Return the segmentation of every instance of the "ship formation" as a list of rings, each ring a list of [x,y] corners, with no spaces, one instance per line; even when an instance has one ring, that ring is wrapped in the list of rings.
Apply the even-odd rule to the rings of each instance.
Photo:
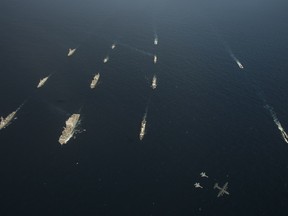
[[[78,132],[77,127],[79,125],[80,121],[80,114],[75,113],[77,114],[73,114],[66,120],[65,125],[58,140],[58,142],[62,145],[67,144],[67,143],[74,135],[74,134]],[[24,103],[17,109],[17,110],[11,113],[6,117],[1,117],[0,120],[0,130],[6,128],[15,118],[16,120],[16,114],[21,107]],[[139,139],[142,141],[146,133],[146,123],[148,104],[147,106],[146,111],[141,122],[141,127],[139,135]],[[99,82],[100,77],[100,73],[96,73],[93,77],[90,84],[90,88],[93,89],[96,87]],[[44,86],[51,75],[45,77],[40,79],[37,88],[40,88]],[[151,88],[154,89],[157,87],[157,78],[155,73],[152,79]],[[67,56],[69,57],[73,55],[76,51],[76,48],[69,48],[68,51]],[[153,61],[155,65],[157,62],[157,56],[155,53],[153,56]],[[108,62],[109,60],[109,55],[107,55],[103,60],[104,64]],[[115,49],[116,47],[116,43],[111,44],[111,49]],[[154,42],[154,46],[158,44],[158,38],[155,38]]]
[[[76,128],[80,120],[80,114],[75,114],[71,115],[65,123],[66,123],[66,128],[65,126],[60,137],[59,138],[59,143],[62,145],[67,143],[73,136],[76,130]]]

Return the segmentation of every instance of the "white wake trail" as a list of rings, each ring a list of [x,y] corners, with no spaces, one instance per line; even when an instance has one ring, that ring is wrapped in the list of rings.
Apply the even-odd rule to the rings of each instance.
[[[270,112],[271,116],[272,117],[274,122],[278,128],[282,136],[282,137],[287,144],[288,142],[288,136],[281,124],[277,117],[277,116],[274,110],[272,109],[274,108],[266,104],[264,107]]]
[[[118,43],[118,45],[125,47],[137,52],[147,56],[154,56],[152,53],[145,51],[129,45],[124,43]]]

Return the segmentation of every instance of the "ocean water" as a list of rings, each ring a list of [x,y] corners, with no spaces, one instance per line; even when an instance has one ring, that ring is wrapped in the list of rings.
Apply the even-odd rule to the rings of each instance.
[[[288,145],[283,138],[277,124],[288,130],[288,116],[287,57],[288,39],[286,2],[265,0],[239,1],[218,0],[214,1],[174,1],[170,0],[142,1],[59,0],[54,2],[29,0],[24,2],[15,0],[1,2],[0,11],[0,74],[1,78],[0,93],[0,116],[6,116],[25,102],[11,125],[0,131],[0,204],[0,215],[100,215],[283,215],[288,214],[288,187]],[[81,128],[86,130],[63,146],[57,142],[65,122],[72,113],[81,113]],[[229,181],[229,195],[217,198],[217,191],[213,187],[217,181],[220,186]],[[139,140],[140,124],[147,109],[147,130],[143,141]],[[101,73],[99,85],[91,91],[89,85],[93,76],[97,72]],[[38,80],[50,74],[51,76],[43,88],[37,89]],[[150,86],[154,73],[158,78],[158,87],[153,91]],[[73,56],[67,57],[68,48],[78,48]],[[236,63],[233,54],[243,65],[245,69],[240,69]],[[158,37],[159,45],[153,45],[155,33]],[[200,178],[200,172],[206,172],[209,178]],[[152,63],[154,53],[158,56],[157,64]],[[202,185],[202,189],[193,187],[197,181]],[[109,60],[105,65],[102,60],[109,54]],[[113,42],[117,44],[114,50],[110,48]]]

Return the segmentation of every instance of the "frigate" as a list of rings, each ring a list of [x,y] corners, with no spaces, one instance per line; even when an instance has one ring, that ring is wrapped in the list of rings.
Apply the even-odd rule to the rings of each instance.
[[[69,48],[68,55],[66,56],[72,56],[76,50],[76,48],[74,49]]]
[[[59,138],[59,143],[62,145],[67,143],[73,136],[75,132],[75,130],[78,124],[80,118],[80,114],[72,114],[68,119],[66,122],[66,128],[65,126],[60,137]]]
[[[90,86],[91,89],[95,88],[100,77],[100,76],[99,72],[98,74],[96,74],[93,78],[91,83]]]
[[[1,116],[0,126],[0,130],[3,129],[9,125],[14,118],[15,120],[15,116],[17,112],[17,110],[11,113],[5,118]]]
[[[48,79],[50,77],[48,76],[42,79],[40,79],[40,81],[37,87],[38,88],[42,87]]]
[[[143,139],[145,134],[146,120],[146,113],[141,123],[141,127],[140,131],[139,138],[141,141]]]

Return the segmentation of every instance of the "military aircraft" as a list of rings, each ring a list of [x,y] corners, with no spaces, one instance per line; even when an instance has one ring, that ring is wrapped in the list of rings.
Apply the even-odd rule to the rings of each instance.
[[[229,195],[229,192],[227,190],[228,186],[228,182],[226,182],[221,189],[221,187],[219,187],[218,183],[215,183],[214,188],[214,189],[218,189],[219,191],[217,197],[223,196],[225,194]]]

